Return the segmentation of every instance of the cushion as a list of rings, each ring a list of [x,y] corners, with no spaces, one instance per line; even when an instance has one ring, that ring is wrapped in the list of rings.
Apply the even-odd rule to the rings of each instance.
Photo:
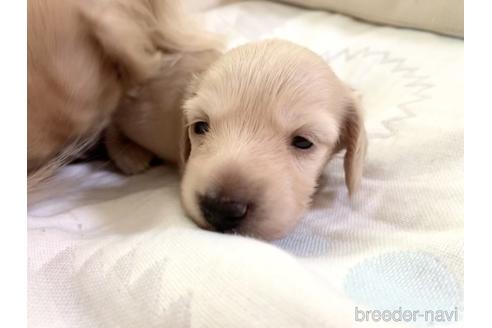
[[[360,19],[375,23],[426,30],[447,35],[463,38],[464,32],[464,4],[463,0],[431,0],[421,1],[417,0],[413,1],[405,0],[373,0],[371,1],[361,0],[279,0],[284,2],[312,8],[329,10],[352,16]]]

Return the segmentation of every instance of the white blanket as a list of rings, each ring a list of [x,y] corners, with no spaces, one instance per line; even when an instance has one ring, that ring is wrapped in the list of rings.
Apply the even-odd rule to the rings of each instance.
[[[462,326],[463,307],[463,41],[429,33],[364,24],[340,15],[306,10],[268,2],[245,2],[214,9],[205,15],[210,28],[228,34],[232,46],[254,40],[275,37],[284,38],[309,47],[326,58],[339,76],[362,93],[370,145],[361,191],[350,201],[344,186],[341,158],[336,158],[329,165],[313,208],[290,236],[272,243],[200,230],[184,216],[179,203],[177,174],[169,168],[158,167],[145,174],[126,178],[108,170],[103,163],[66,167],[59,176],[62,186],[45,194],[28,211],[28,306],[30,327],[365,327],[381,324],[367,310],[396,310],[391,321],[398,321],[398,311],[421,311],[394,324],[413,327],[427,326],[434,316],[434,322],[447,319],[446,327]]]

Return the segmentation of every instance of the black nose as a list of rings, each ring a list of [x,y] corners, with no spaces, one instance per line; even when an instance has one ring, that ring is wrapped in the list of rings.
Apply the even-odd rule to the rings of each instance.
[[[200,199],[200,208],[204,217],[208,223],[221,232],[232,230],[238,227],[247,214],[248,209],[248,205],[242,202],[229,200],[222,197],[201,196]]]

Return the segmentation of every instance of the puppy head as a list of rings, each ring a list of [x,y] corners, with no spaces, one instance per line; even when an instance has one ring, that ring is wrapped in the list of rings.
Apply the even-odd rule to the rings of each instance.
[[[202,227],[227,232],[235,232],[269,240],[279,238],[292,229],[309,205],[323,167],[333,154],[342,149],[346,149],[345,161],[346,183],[351,193],[357,188],[362,174],[362,167],[366,144],[365,133],[358,106],[349,89],[344,86],[320,57],[309,50],[285,41],[269,40],[242,46],[227,53],[191,84],[188,100],[184,104],[185,129],[182,148],[184,168],[182,183],[182,200],[185,210]]]

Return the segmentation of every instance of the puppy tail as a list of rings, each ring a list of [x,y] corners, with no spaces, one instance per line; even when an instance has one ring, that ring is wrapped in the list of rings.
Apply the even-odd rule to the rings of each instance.
[[[68,164],[80,156],[96,143],[99,140],[100,132],[99,133],[95,133],[93,137],[85,138],[78,138],[67,146],[63,151],[48,162],[40,167],[28,173],[27,180],[27,190],[28,206],[36,194],[48,189],[53,188],[52,178],[56,171],[62,167]]]

